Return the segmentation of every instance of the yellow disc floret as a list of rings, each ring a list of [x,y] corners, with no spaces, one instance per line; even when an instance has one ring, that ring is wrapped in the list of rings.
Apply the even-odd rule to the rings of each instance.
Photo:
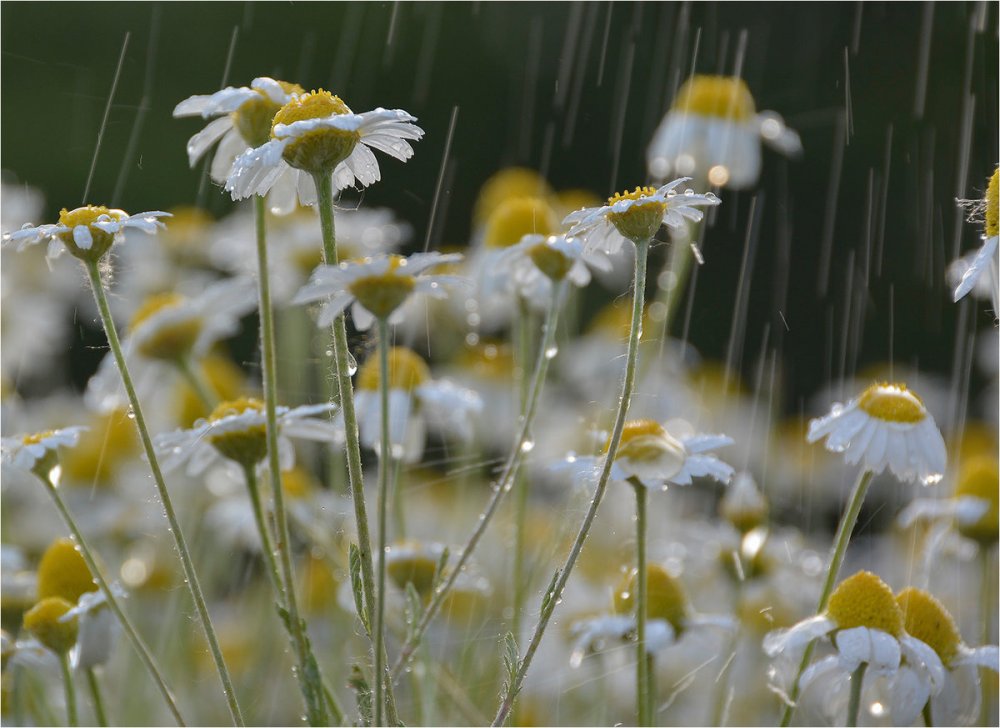
[[[1000,174],[1000,167],[998,167],[990,178],[988,184],[985,200],[985,232],[988,237],[998,236],[998,217],[1000,217],[1000,194],[998,178]]]
[[[859,407],[870,416],[881,420],[898,423],[912,424],[922,421],[927,415],[927,411],[921,399],[903,384],[899,383],[878,383],[869,387],[859,398]]]
[[[104,206],[88,205],[71,210],[61,209],[58,223],[70,229],[57,234],[73,256],[83,259],[95,261],[102,257],[112,245],[116,236],[93,225],[103,217],[109,220],[121,220],[129,216],[124,211],[117,209],[110,209]],[[80,226],[87,226],[93,242],[87,250],[77,246],[74,236],[74,228]]]
[[[998,518],[1000,518],[1000,505],[997,500],[1000,496],[1000,463],[995,455],[978,455],[963,462],[956,482],[955,497],[971,496],[988,502],[988,510],[974,523],[958,523],[958,529],[964,536],[978,541],[985,545],[996,542],[998,538]]]
[[[694,75],[681,86],[673,103],[672,110],[683,113],[690,113],[739,121],[747,121],[756,114],[754,100],[745,82],[737,77],[702,75]]]
[[[677,455],[682,463],[684,458],[684,446],[666,431],[662,425],[654,420],[646,419],[627,421],[624,426],[618,450],[616,456],[616,460],[627,459],[637,461],[651,461],[659,459],[667,455]],[[610,447],[610,436],[604,445],[603,452],[607,453]]]
[[[405,589],[408,583],[412,583],[418,594],[423,596],[429,593],[435,582],[440,554],[435,554],[433,550],[414,542],[405,542],[392,546],[386,562],[387,573],[395,585],[401,589]]]
[[[553,194],[550,186],[535,170],[519,167],[510,167],[497,172],[484,183],[475,204],[474,221],[477,227],[484,225],[499,206],[508,200],[520,198],[545,198]]]
[[[660,619],[668,621],[678,634],[682,631],[689,611],[687,596],[680,582],[659,565],[647,565],[646,573],[647,585],[647,618],[652,619]],[[638,570],[634,568],[627,573],[613,595],[615,611],[620,614],[633,614],[636,609],[636,595]]]
[[[296,135],[283,151],[283,158],[290,166],[315,174],[329,174],[352,153],[360,138],[359,132],[332,128],[319,128]],[[352,113],[350,108],[338,97],[323,89],[304,94],[294,99],[277,111],[273,118],[271,132],[272,138],[279,138],[275,133],[278,125],[290,125],[296,122]]]
[[[943,605],[932,595],[920,589],[910,587],[899,593],[896,598],[898,604],[903,614],[906,632],[933,648],[946,666],[958,655],[962,642],[960,633],[953,618]]]
[[[388,352],[389,389],[401,390],[407,392],[411,392],[419,386],[430,379],[430,371],[428,366],[421,356],[412,350],[404,347],[392,347]],[[378,356],[368,358],[358,372],[358,388],[363,390],[376,391],[380,383],[380,366]]]
[[[262,422],[258,424],[248,424],[244,429],[224,431],[208,435],[209,442],[224,456],[246,467],[250,467],[263,460],[267,453],[266,425]],[[252,411],[260,413],[264,412],[264,403],[253,398],[241,398],[219,404],[209,417],[209,422],[218,422],[226,418]]]
[[[456,363],[462,368],[481,378],[504,382],[509,382],[514,373],[515,366],[512,349],[508,343],[484,341],[478,344],[466,347],[456,356]]]
[[[73,604],[77,603],[82,594],[97,590],[97,586],[85,561],[73,542],[67,538],[61,538],[52,543],[44,553],[38,568],[38,598],[59,597]]]
[[[880,630],[898,638],[901,634],[903,627],[903,615],[895,600],[891,588],[876,575],[867,571],[861,571],[841,582],[830,597],[827,612],[839,629],[848,629],[856,627],[866,627]]]
[[[130,330],[134,333],[141,330],[141,335],[135,335],[137,350],[143,355],[149,358],[173,361],[185,357],[190,352],[202,330],[202,319],[195,315],[177,317],[171,321],[165,312],[179,309],[186,299],[182,295],[172,292],[150,295],[140,306],[130,322]],[[158,322],[155,317],[162,319]],[[147,326],[141,327],[144,322]]]
[[[545,199],[538,197],[522,197],[514,199],[509,199],[498,205],[488,218],[484,233],[484,244],[489,247],[502,248],[517,244],[526,235],[533,234],[550,235],[558,231],[558,221],[552,208]]]
[[[558,282],[566,276],[572,267],[574,261],[549,243],[548,239],[532,246],[528,251],[528,255],[539,270],[550,279]]]
[[[25,629],[47,648],[60,655],[66,654],[75,644],[78,630],[78,621],[75,617],[64,622],[60,619],[74,606],[66,600],[58,597],[48,597],[40,601],[24,614],[23,623]]]
[[[614,206],[621,202],[633,203],[625,205],[622,211],[609,211],[606,215],[608,219],[624,237],[637,243],[648,241],[655,235],[662,223],[667,204],[663,199],[651,199],[656,193],[656,189],[649,187],[637,187],[631,192],[617,193],[608,199],[607,206]]]
[[[245,388],[246,376],[242,369],[227,357],[216,354],[210,354],[199,362],[203,380],[222,402],[238,398]],[[180,426],[187,428],[192,426],[197,420],[209,416],[210,410],[189,382],[182,381],[177,399],[177,416]]]
[[[359,278],[348,284],[348,289],[355,297],[361,305],[379,319],[385,319],[402,304],[415,288],[415,278],[406,272],[406,260],[401,256],[393,255],[388,258],[389,266],[384,273]]]
[[[129,461],[139,448],[135,426],[124,409],[117,409],[107,413],[95,416],[88,424],[88,429],[81,433],[76,447],[65,450],[61,457],[62,473],[65,481],[89,486],[109,484],[121,465]]]
[[[244,102],[232,115],[233,124],[246,143],[253,147],[260,147],[269,140],[273,120],[277,112],[281,109],[281,105],[275,102],[265,93],[258,89],[255,97]],[[277,81],[285,93],[291,95],[300,95],[305,93],[301,86],[287,82]]]

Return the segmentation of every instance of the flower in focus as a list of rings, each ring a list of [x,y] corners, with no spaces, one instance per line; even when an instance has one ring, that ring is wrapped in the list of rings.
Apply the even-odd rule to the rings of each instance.
[[[903,384],[880,383],[873,385],[846,405],[835,403],[828,415],[810,421],[807,440],[812,443],[826,437],[826,450],[845,453],[845,460],[852,465],[862,461],[866,469],[878,475],[887,467],[902,482],[919,482],[925,485],[934,484],[942,479],[946,464],[946,452],[943,437],[921,399]]]
[[[906,631],[904,615],[890,589],[875,573],[860,571],[840,583],[831,596],[825,613],[808,618],[787,629],[774,630],[765,636],[762,647],[770,658],[780,657],[796,664],[806,647],[816,639],[829,637],[835,653],[812,664],[803,672],[799,683],[803,702],[808,702],[810,690],[822,692],[820,712],[840,720],[846,709],[846,688],[852,675],[863,663],[868,665],[863,677],[863,696],[872,680],[885,679],[890,681],[887,704],[880,706],[897,725],[908,725],[916,719],[929,698],[942,690],[944,670],[941,660],[932,648]]]
[[[206,420],[200,420],[193,428],[161,434],[155,438],[155,444],[164,472],[172,471],[187,462],[187,473],[193,476],[204,472],[220,455],[245,467],[252,467],[263,461],[267,453],[266,432],[266,418],[263,401],[247,398],[221,403]],[[323,442],[339,442],[342,438],[342,428],[326,419],[320,419],[313,416],[328,413],[337,408],[333,403],[293,407],[277,407],[276,417],[279,434],[279,453],[282,470],[290,470],[294,463],[294,451],[288,436]]]
[[[675,175],[688,175],[706,179],[712,186],[742,189],[752,186],[759,177],[761,165],[760,140],[789,157],[800,154],[802,149],[798,134],[785,126],[781,116],[773,112],[756,112],[755,102],[745,82],[737,77],[694,75],[680,87],[671,108],[655,132],[647,151],[647,168],[653,180],[663,180]]]
[[[616,253],[622,246],[623,238],[638,243],[650,240],[663,224],[676,229],[682,228],[685,220],[700,221],[704,214],[696,207],[717,205],[721,202],[713,193],[697,194],[690,188],[680,195],[675,188],[691,179],[683,176],[658,188],[646,187],[637,187],[633,192],[617,193],[603,206],[594,208],[584,208],[569,214],[563,221],[564,225],[571,225],[567,235],[583,238],[588,248],[601,250],[611,254]]]
[[[274,115],[270,131],[270,140],[243,153],[234,162],[225,187],[237,199],[266,194],[279,182],[297,191],[302,204],[315,204],[317,197],[310,175],[332,175],[335,189],[343,189],[359,182],[366,187],[380,179],[380,169],[372,149],[376,149],[404,162],[412,156],[413,150],[408,140],[420,140],[424,131],[411,122],[417,119],[401,109],[389,110],[381,108],[355,115],[339,97],[321,89],[293,98]]]
[[[393,347],[389,351],[389,428],[392,457],[410,463],[418,461],[423,453],[426,436],[425,431],[428,423],[438,431],[465,442],[470,440],[474,431],[472,418],[482,410],[483,404],[478,394],[446,379],[431,380],[429,367],[418,354],[404,347]],[[369,358],[359,370],[355,395],[361,443],[377,451],[381,436],[381,416],[379,391],[380,379],[379,358],[374,356]]]
[[[551,298],[553,285],[565,280],[579,287],[587,286],[591,279],[591,269],[610,272],[613,264],[603,252],[586,248],[581,240],[561,235],[548,236],[532,234],[523,236],[521,241],[505,249],[496,262],[496,271],[505,274],[508,286],[535,308],[543,310],[548,306]]]
[[[292,298],[292,303],[299,304],[331,299],[324,303],[317,320],[317,326],[328,327],[350,304],[354,325],[359,330],[368,330],[377,318],[386,318],[390,324],[399,323],[401,306],[411,294],[418,293],[441,299],[447,295],[443,285],[464,284],[464,279],[455,276],[421,275],[424,271],[439,265],[460,260],[461,256],[457,254],[444,255],[433,252],[415,254],[407,258],[396,255],[367,258],[359,262],[343,262],[336,266],[318,266],[309,282]]]
[[[49,474],[58,464],[58,447],[73,447],[79,441],[80,433],[87,428],[77,426],[31,434],[20,437],[4,438],[0,440],[1,450],[0,461],[4,465],[22,472],[38,474],[40,477],[47,478]]]
[[[28,246],[44,242],[48,243],[48,257],[55,258],[67,249],[74,257],[90,261],[97,261],[115,244],[123,239],[125,230],[132,228],[152,235],[165,226],[159,218],[170,216],[167,212],[153,211],[130,215],[124,211],[100,206],[88,205],[70,211],[62,208],[58,223],[35,226],[27,224],[18,231],[3,233],[2,244],[15,244],[18,251]]]
[[[977,293],[992,296],[995,307],[998,300],[998,287],[1000,287],[996,257],[1000,232],[998,222],[1000,202],[1000,180],[1000,168],[997,168],[989,180],[985,197],[983,201],[984,215],[983,244],[973,257],[964,256],[951,264],[947,272],[949,280],[955,286],[953,300],[957,302],[975,288]],[[990,275],[985,281],[982,274],[988,270]]]

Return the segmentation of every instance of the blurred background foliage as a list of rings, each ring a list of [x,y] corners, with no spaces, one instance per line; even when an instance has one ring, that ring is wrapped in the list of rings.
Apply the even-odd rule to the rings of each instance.
[[[174,105],[183,98],[267,75],[338,92],[357,112],[378,106],[407,108],[427,133],[409,164],[382,161],[384,181],[363,192],[364,205],[392,207],[415,228],[415,246],[425,238],[452,118],[456,121],[430,246],[467,244],[472,207],[482,181],[501,167],[514,164],[539,168],[557,188],[585,187],[601,195],[645,182],[645,147],[677,87],[690,72],[732,74],[738,64],[761,109],[775,109],[801,134],[806,154],[791,162],[767,151],[759,187],[739,194],[723,191],[724,204],[706,243],[689,321],[678,317],[692,343],[709,358],[725,360],[741,269],[749,285],[745,344],[738,362],[744,376],[752,376],[761,351],[776,352],[787,412],[824,384],[890,358],[949,376],[959,368],[970,336],[994,327],[986,305],[968,298],[956,307],[943,278],[947,262],[978,244],[979,226],[965,223],[954,199],[980,197],[997,160],[997,7],[995,3],[192,3],[6,3],[0,9],[2,20],[2,166],[15,181],[40,188],[48,202],[44,222],[54,220],[60,208],[92,201],[135,211],[198,203],[219,217],[233,207],[227,196],[186,165],[185,142],[202,124],[170,118]],[[84,191],[115,71],[126,37],[127,45],[87,200]],[[973,395],[986,383],[982,374],[973,374]],[[752,206],[757,212],[754,235],[747,236]],[[87,371],[92,356],[73,363]]]

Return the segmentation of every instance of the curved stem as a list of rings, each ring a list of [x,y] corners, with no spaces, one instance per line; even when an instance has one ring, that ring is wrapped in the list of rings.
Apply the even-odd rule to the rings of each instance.
[[[69,530],[87,566],[102,591],[109,606],[121,625],[125,633],[157,687],[176,722],[181,726],[186,725],[170,689],[167,684],[149,649],[126,614],[99,567],[97,561],[57,488],[46,478],[38,475],[39,480],[43,483],[53,500],[65,524]]]
[[[831,554],[831,558],[816,613],[822,613],[826,608],[835,583],[869,486],[874,475],[872,471],[866,469],[861,472],[849,500],[848,508],[844,513],[839,524]],[[781,724],[782,728],[788,728],[799,692],[799,681],[810,661],[815,645],[814,639],[806,648],[797,670],[789,697],[790,701],[784,708]]]
[[[863,661],[859,666],[852,674],[850,680],[850,689],[847,716],[845,725],[851,728],[855,728],[858,724],[858,716],[861,699],[862,688],[864,675],[868,665]]]
[[[636,686],[638,726],[651,726],[648,665],[646,655],[647,602],[648,600],[647,585],[646,547],[648,490],[636,477],[629,479],[636,494],[636,548],[637,566],[635,599],[637,627],[637,641],[636,645],[637,665]]]
[[[519,471],[514,481],[515,499],[514,518],[515,536],[512,596],[512,611],[511,632],[517,639],[521,636],[521,615],[525,594],[525,556],[526,522],[528,498],[528,482],[523,471]],[[520,418],[525,416],[530,384],[527,372],[530,364],[531,333],[530,328],[531,312],[523,297],[519,296],[516,325],[517,335],[517,361],[520,372],[519,411]]]
[[[277,534],[277,550],[280,558],[281,576],[276,570],[274,560],[274,547],[266,540],[269,530],[263,516],[255,474],[250,466],[246,471],[258,525],[277,597],[287,610],[285,621],[296,651],[299,664],[298,680],[305,702],[310,725],[326,725],[329,721],[325,706],[318,664],[311,650],[303,621],[300,616],[295,589],[296,582],[291,554],[290,534],[285,506],[279,453],[277,415],[277,368],[273,311],[269,287],[269,271],[266,238],[265,199],[255,195],[254,204],[258,269],[259,312],[261,329],[261,361],[265,407],[268,466]]]
[[[268,578],[280,603],[284,602],[285,591],[275,554],[274,544],[263,508],[257,474],[253,465],[243,467],[246,483],[252,506],[256,527],[261,540],[262,552],[267,569]]]
[[[194,367],[189,356],[183,356],[177,358],[174,362],[184,379],[192,389],[207,412],[208,414],[218,403],[218,399],[205,380]]]
[[[79,726],[75,689],[68,653],[65,652],[59,655],[59,660],[63,681],[67,715],[67,725],[72,726]]]
[[[636,244],[633,306],[622,392],[608,448],[593,499],[581,525],[573,546],[550,592],[544,596],[540,615],[528,647],[494,719],[493,726],[502,725],[509,713],[550,619],[560,599],[571,572],[580,554],[609,482],[611,468],[619,446],[635,382],[637,353],[644,305],[644,292],[649,240]]]
[[[126,362],[96,262],[88,261],[86,265],[92,288],[108,340],[127,394],[140,437],[182,566],[187,586],[193,600],[223,687],[225,697],[234,724],[243,727],[244,723],[231,678],[220,647],[193,563],[160,468],[156,454]]]
[[[108,726],[108,721],[100,687],[98,683],[96,674],[93,668],[87,668],[85,672],[89,691],[92,699],[95,717],[97,725],[103,727]]]
[[[464,546],[455,563],[441,584],[437,587],[416,628],[405,643],[392,669],[392,679],[396,680],[412,655],[419,642],[496,513],[503,498],[511,489],[518,470],[525,456],[530,449],[530,432],[552,354],[558,322],[558,308],[567,282],[563,281],[553,287],[552,297],[543,328],[543,340],[538,351],[525,412],[518,438],[499,478],[494,485],[491,499],[479,517],[476,527]]]

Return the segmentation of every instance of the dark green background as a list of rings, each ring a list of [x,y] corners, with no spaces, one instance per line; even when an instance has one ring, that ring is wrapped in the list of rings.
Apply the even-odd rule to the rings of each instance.
[[[954,342],[993,325],[984,303],[951,304],[942,269],[956,251],[977,245],[977,227],[961,224],[954,196],[978,197],[997,160],[997,13],[995,4],[841,3],[544,3],[4,3],[2,9],[2,166],[46,194],[49,221],[61,207],[79,205],[124,36],[131,34],[88,201],[136,211],[201,201],[219,215],[232,204],[187,167],[184,145],[201,121],[171,119],[171,109],[182,98],[219,89],[234,31],[237,42],[226,82],[240,86],[262,74],[334,90],[357,111],[380,106],[407,108],[427,132],[410,163],[383,162],[384,181],[365,191],[365,204],[393,206],[423,240],[453,107],[458,107],[457,124],[433,244],[463,244],[468,238],[472,204],[482,180],[502,166],[516,163],[542,168],[556,187],[587,187],[602,194],[644,182],[644,149],[678,82],[691,71],[731,73],[741,32],[746,30],[745,76],[761,109],[778,109],[801,134],[806,154],[793,163],[767,151],[757,201],[761,227],[752,270],[743,372],[751,374],[766,330],[783,369],[787,410],[828,380],[889,357],[890,287],[894,304],[894,358],[944,373],[952,372]],[[699,273],[689,337],[708,357],[725,358],[752,194],[723,193],[724,207],[706,242],[707,264]],[[864,321],[863,335],[841,355],[847,277],[850,265],[857,298],[853,310]],[[827,210],[834,151],[843,143],[837,120],[847,118],[850,131],[834,208]],[[830,286],[825,293],[817,283],[827,215],[832,215]],[[967,91],[975,97],[971,144],[963,177],[962,106]],[[923,36],[930,40],[924,113],[915,110]],[[892,138],[885,206],[881,205],[890,126]]]

